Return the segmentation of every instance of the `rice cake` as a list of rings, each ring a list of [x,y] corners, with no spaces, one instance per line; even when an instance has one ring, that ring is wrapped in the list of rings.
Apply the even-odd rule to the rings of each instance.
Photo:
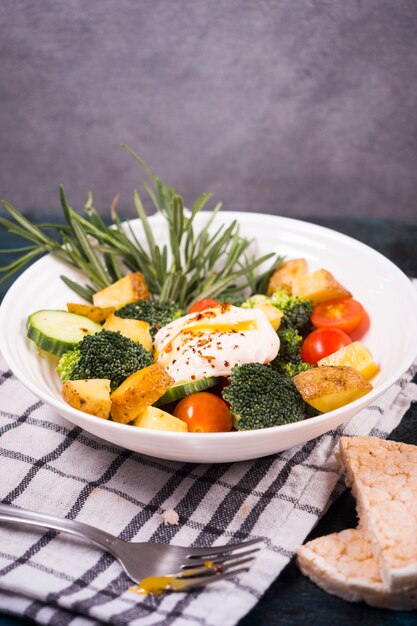
[[[368,604],[375,607],[398,610],[412,610],[417,608],[417,589],[409,590],[393,593],[386,590],[380,572],[378,562],[375,557],[372,544],[361,529],[351,529],[312,540],[297,550],[297,562],[303,574],[307,576],[316,584],[329,593],[351,602],[357,602],[364,601]]]
[[[371,542],[385,589],[389,592],[400,592],[413,587],[417,587],[417,446],[370,437],[342,437],[340,441],[340,461],[345,474],[347,486],[351,486],[356,500],[360,524]]]

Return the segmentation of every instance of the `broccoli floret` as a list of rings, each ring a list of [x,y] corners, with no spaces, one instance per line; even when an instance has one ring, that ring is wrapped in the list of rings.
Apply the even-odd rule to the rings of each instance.
[[[277,332],[280,342],[279,354],[277,358],[284,362],[296,363],[301,361],[301,350],[303,339],[296,329],[292,328],[287,328],[280,326]]]
[[[224,304],[230,304],[234,306],[240,307],[246,300],[246,296],[241,294],[233,293],[229,293],[225,292],[225,293],[219,295],[215,298],[219,303]]]
[[[157,332],[161,327],[166,325],[175,319],[184,315],[184,311],[174,304],[163,302],[159,302],[155,300],[140,300],[126,305],[116,311],[115,314],[120,317],[145,321],[150,324],[150,332],[153,339]]]
[[[152,364],[153,360],[150,352],[145,349],[140,343],[133,341],[117,332],[102,330],[95,334],[85,336],[77,346],[63,355],[58,364],[57,369],[62,381],[98,378],[110,379],[112,392],[131,374]]]
[[[308,415],[305,403],[291,379],[287,376],[281,374],[269,366],[257,363],[252,363],[233,367],[229,386],[224,388],[222,393],[223,397],[230,405],[230,409],[233,417],[234,427],[238,430],[250,430],[275,426],[302,420]]]
[[[282,289],[277,289],[271,297],[271,303],[282,311],[284,315],[281,321],[281,328],[293,328],[302,333],[308,327],[313,307],[312,303],[308,299],[298,298],[292,296]]]
[[[291,378],[302,372],[313,368],[313,366],[305,362],[301,361],[297,363],[293,363],[289,362],[281,364],[279,368],[274,368]]]
[[[71,379],[71,374],[78,362],[80,357],[80,353],[78,347],[69,350],[62,355],[57,365],[56,369],[63,383]]]
[[[291,378],[302,371],[304,371],[311,368],[312,366],[304,362],[301,357],[301,350],[303,339],[301,335],[293,328],[284,328],[280,327],[277,332],[280,340],[280,347],[278,356],[271,362],[271,366],[277,371]]]

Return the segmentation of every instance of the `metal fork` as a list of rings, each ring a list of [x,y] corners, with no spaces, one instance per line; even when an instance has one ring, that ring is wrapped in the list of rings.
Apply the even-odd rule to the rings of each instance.
[[[206,548],[193,548],[142,542],[127,542],[102,530],[81,522],[76,521],[0,504],[0,521],[11,522],[56,530],[89,540],[110,553],[117,559],[128,576],[135,582],[139,582],[148,577],[168,577],[166,589],[178,591],[232,577],[250,569],[247,565],[261,546],[251,547],[264,541],[260,538],[254,539],[239,543]]]

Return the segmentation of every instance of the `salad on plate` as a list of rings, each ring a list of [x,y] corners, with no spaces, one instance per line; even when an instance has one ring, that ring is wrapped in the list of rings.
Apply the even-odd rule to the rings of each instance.
[[[27,319],[27,334],[42,354],[46,352],[57,358],[56,370],[62,382],[62,396],[69,405],[88,414],[136,427],[177,432],[223,432],[260,429],[300,421],[339,408],[371,391],[370,379],[380,371],[369,350],[359,341],[370,324],[365,310],[326,268],[310,272],[306,259],[284,259],[273,253],[259,258],[251,254],[251,241],[240,236],[237,220],[213,231],[211,227],[220,205],[207,215],[206,225],[197,231],[192,222],[211,197],[204,193],[188,212],[181,197],[161,182],[131,149],[127,148],[140,164],[149,178],[144,184],[169,233],[169,245],[161,245],[151,227],[137,191],[132,195],[143,233],[143,241],[118,216],[116,198],[112,205],[112,225],[106,224],[94,208],[90,193],[82,216],[70,207],[63,188],[60,192],[65,223],[35,226],[5,201],[11,219],[0,218],[1,225],[31,241],[21,258],[6,269],[6,276],[46,251],[82,270],[90,282],[84,286],[63,276],[63,280],[84,302],[69,302],[66,310],[42,310],[33,312]]]

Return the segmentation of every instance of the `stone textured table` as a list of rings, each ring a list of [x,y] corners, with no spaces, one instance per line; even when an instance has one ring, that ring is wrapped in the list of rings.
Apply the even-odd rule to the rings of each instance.
[[[291,626],[328,626],[333,623],[342,626],[350,626],[355,623],[365,626],[409,626],[416,624],[417,611],[403,613],[374,609],[362,604],[350,604],[325,593],[300,574],[292,561],[272,585],[258,604],[239,624],[239,626]],[[417,276],[417,222],[398,223],[385,220],[333,219],[317,219],[312,221],[345,233],[358,239],[384,254],[410,276]],[[348,490],[332,506],[311,534],[311,538],[350,527],[356,526],[355,504]],[[392,433],[391,438],[417,445],[417,403],[413,403],[399,427]],[[0,626],[19,626],[30,622],[6,616],[0,616]],[[9,235],[0,231],[0,249],[11,248],[15,243]],[[0,296],[4,296],[8,282],[0,287]],[[2,255],[5,264],[8,255]]]

